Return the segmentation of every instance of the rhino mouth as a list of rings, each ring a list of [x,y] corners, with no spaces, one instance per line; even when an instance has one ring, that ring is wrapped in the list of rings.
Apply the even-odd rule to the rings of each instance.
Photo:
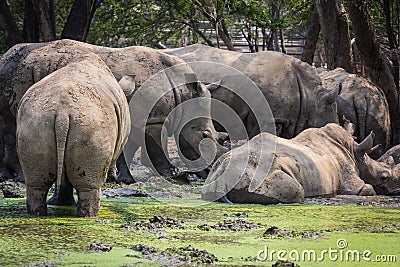
[[[388,196],[400,196],[400,189],[397,189],[393,191],[388,194]]]
[[[382,184],[378,185],[375,188],[377,194],[389,196],[400,196],[400,188],[394,189],[395,190],[390,190]]]

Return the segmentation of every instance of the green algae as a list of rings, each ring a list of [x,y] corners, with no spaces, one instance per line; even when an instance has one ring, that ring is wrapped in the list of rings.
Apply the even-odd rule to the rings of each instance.
[[[278,256],[272,258],[268,257],[263,261],[256,261],[257,256],[265,257],[265,252],[284,250],[287,258],[290,251],[315,251],[319,257],[323,250],[335,249],[342,253],[349,251],[371,251],[370,259],[375,261],[338,259],[334,261],[325,255],[323,261],[317,259],[295,259],[299,266],[376,266],[376,255],[400,257],[399,243],[400,239],[400,209],[387,207],[373,207],[350,204],[334,206],[325,206],[312,204],[302,205],[230,205],[214,203],[192,207],[183,207],[171,205],[148,198],[122,198],[102,199],[99,216],[95,218],[75,218],[76,209],[72,207],[49,207],[49,217],[31,217],[26,214],[25,199],[0,199],[0,266],[19,266],[26,263],[33,263],[47,260],[58,266],[113,266],[134,265],[140,261],[142,266],[153,266],[158,264],[147,259],[138,258],[139,253],[130,249],[135,244],[145,244],[163,250],[188,246],[207,251],[219,258],[215,265],[232,266],[271,266]],[[205,223],[212,224],[228,219],[230,214],[249,214],[244,220],[262,225],[263,227],[245,231],[200,230],[198,226]],[[141,220],[147,220],[155,215],[161,215],[184,221],[184,229],[168,228],[155,231],[138,230],[122,227],[126,222],[133,224]],[[273,226],[293,232],[313,231],[324,232],[321,238],[267,238],[262,235],[267,228]],[[89,251],[90,243],[102,242],[113,246],[112,251],[100,253]],[[381,266],[397,266],[392,257]],[[338,240],[345,240],[347,245],[342,250],[338,246]]]

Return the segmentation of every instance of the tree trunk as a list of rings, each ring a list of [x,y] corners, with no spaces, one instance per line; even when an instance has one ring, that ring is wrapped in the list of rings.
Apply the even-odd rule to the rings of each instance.
[[[377,84],[383,91],[388,102],[391,122],[392,132],[391,144],[394,145],[399,143],[400,139],[400,125],[399,98],[399,94],[397,90],[386,59],[382,54],[380,45],[375,36],[374,29],[367,7],[363,0],[347,0],[347,4],[349,11],[358,49],[364,61],[366,71],[373,82]]]
[[[392,63],[391,74],[392,72],[397,90],[398,92],[399,90],[399,62],[398,47],[392,25],[391,16],[390,6],[390,2],[389,0],[385,0],[383,1],[386,26],[386,30],[389,42],[390,54],[390,59]]]
[[[49,5],[45,0],[32,0],[32,3],[34,7],[36,15],[39,19],[39,25],[40,31],[44,41],[46,42],[50,41],[55,40],[55,30],[54,32],[55,27],[54,23],[55,21],[53,15],[54,17],[54,10],[50,9],[54,8],[52,0],[49,1]]]
[[[284,37],[282,27],[280,30],[279,28],[280,38],[281,52],[286,54],[286,50],[284,42]]]
[[[188,22],[182,22],[187,25],[199,36],[204,40],[207,44],[208,45],[212,47],[215,47],[214,43],[212,42],[210,38],[209,38],[200,30],[199,29],[197,23],[195,21],[192,21]]]
[[[324,38],[325,48],[325,52],[327,60],[327,65],[328,69],[333,69],[340,66],[350,73],[353,71],[352,66],[352,58],[348,23],[344,9],[344,8],[340,10],[337,5],[337,1],[329,0],[316,0],[315,3],[319,18],[320,27]]]
[[[308,27],[308,31],[306,36],[305,39],[305,43],[302,55],[301,60],[308,63],[308,64],[312,65],[316,48],[320,31],[320,26],[319,21],[318,12],[316,8],[314,8],[313,16]]]
[[[91,21],[97,9],[99,4],[97,0],[75,0],[73,4],[66,23],[61,34],[62,39],[66,38],[81,41],[85,41],[87,37],[90,27]]]
[[[220,24],[219,22],[217,27],[218,29],[218,35],[224,43],[228,49],[228,50],[233,51],[235,50],[231,40],[229,36],[229,32],[228,32],[226,27],[225,22],[223,19]]]
[[[24,15],[24,17],[23,36],[26,42],[39,42],[40,34],[38,19],[36,16],[35,12],[34,7],[31,0],[25,0]]]
[[[241,30],[243,37],[246,39],[250,52],[253,53],[255,52],[255,49],[252,42],[251,31],[250,33],[251,29],[251,28],[248,23],[245,23],[244,27],[245,25],[247,33],[247,36],[246,33],[242,28]]]
[[[6,41],[9,46],[12,46],[18,43],[24,42],[24,39],[12,14],[6,1],[7,0],[0,0],[0,27],[3,28],[3,29],[5,36]]]

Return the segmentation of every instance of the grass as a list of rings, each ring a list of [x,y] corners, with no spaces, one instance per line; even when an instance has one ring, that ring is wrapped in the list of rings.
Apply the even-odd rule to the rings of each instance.
[[[29,263],[36,263],[46,261],[58,266],[113,266],[134,265],[140,262],[140,266],[158,266],[155,262],[137,257],[141,254],[131,249],[133,245],[141,243],[163,250],[173,247],[181,247],[190,245],[198,249],[203,249],[215,255],[219,260],[213,265],[230,266],[271,266],[278,258],[277,252],[270,254],[272,250],[285,250],[280,255],[302,266],[377,266],[376,255],[388,256],[386,260],[394,261],[393,255],[400,261],[400,210],[395,208],[362,206],[351,204],[336,206],[306,205],[276,205],[272,206],[252,205],[230,205],[215,203],[193,207],[181,207],[172,205],[149,198],[124,198],[102,199],[102,207],[97,218],[75,218],[75,208],[65,207],[49,207],[50,217],[31,217],[26,214],[25,199],[5,199],[0,196],[0,266],[18,266]],[[213,224],[229,219],[226,214],[248,213],[248,217],[242,219],[264,225],[263,227],[247,231],[204,231],[197,227],[202,224]],[[161,215],[184,221],[185,229],[165,229],[161,232],[136,230],[120,227],[127,222],[134,223],[141,220],[147,220],[155,215]],[[266,229],[271,226],[276,226],[282,229],[298,233],[312,231],[320,232],[324,235],[317,239],[296,237],[272,238],[262,236]],[[94,242],[102,242],[113,246],[112,251],[99,253],[90,251],[88,246]],[[370,262],[363,259],[353,261],[351,257],[346,261],[346,253],[357,251],[369,256]],[[347,246],[339,249],[337,242],[342,239],[346,241]],[[384,262],[381,266],[398,266],[397,262]],[[266,261],[255,261],[257,255],[265,257],[267,251]],[[310,251],[315,251],[316,259],[306,257]],[[178,237],[178,239],[159,239],[160,236]],[[318,261],[324,249],[323,260]],[[306,253],[304,260],[301,253]]]

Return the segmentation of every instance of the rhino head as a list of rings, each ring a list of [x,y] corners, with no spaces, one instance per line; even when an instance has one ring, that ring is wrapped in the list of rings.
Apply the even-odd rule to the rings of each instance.
[[[313,101],[309,101],[308,105],[309,104],[313,103],[312,106],[308,106],[307,115],[306,113],[307,119],[306,126],[315,127],[320,127],[324,126],[329,123],[338,123],[337,108],[337,98],[340,92],[340,87],[331,91],[321,90]]]
[[[373,147],[374,133],[372,132],[359,144],[355,143],[354,148],[354,156],[360,173],[360,177],[367,183],[372,185],[377,194],[384,195],[400,195],[400,164],[396,164],[392,154],[397,154],[400,150],[400,146],[396,149],[391,150],[387,152],[378,160],[374,160],[367,155],[371,153],[377,148],[377,146]]]
[[[211,94],[203,83],[199,82],[194,74],[186,74],[187,86],[192,93],[193,97],[192,99],[185,101],[185,105],[182,107],[181,130],[175,134],[175,139],[179,146],[179,153],[182,159],[189,168],[195,171],[200,171],[204,169],[208,170],[209,166],[219,157],[229,150],[220,144],[226,137],[222,134],[217,132],[214,127],[211,117]],[[200,176],[206,176],[206,173],[200,172]]]

